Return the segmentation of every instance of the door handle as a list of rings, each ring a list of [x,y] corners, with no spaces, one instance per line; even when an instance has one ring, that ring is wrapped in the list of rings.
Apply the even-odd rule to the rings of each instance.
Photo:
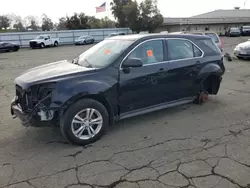
[[[163,72],[165,70],[162,68],[160,68],[158,72]]]
[[[200,61],[196,61],[196,64],[200,64],[201,62]]]

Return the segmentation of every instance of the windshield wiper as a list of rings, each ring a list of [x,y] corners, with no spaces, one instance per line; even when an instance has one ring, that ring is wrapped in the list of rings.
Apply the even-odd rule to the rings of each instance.
[[[87,68],[92,68],[92,66],[89,62],[89,61],[85,59],[82,61],[87,62],[83,64],[79,64],[79,55],[78,57],[72,60],[72,64],[75,64],[86,67]]]

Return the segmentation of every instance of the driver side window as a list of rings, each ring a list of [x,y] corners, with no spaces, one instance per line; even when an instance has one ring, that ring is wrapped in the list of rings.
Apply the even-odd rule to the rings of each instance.
[[[163,41],[159,39],[160,40],[153,40],[145,42],[141,44],[136,48],[132,51],[132,53],[127,57],[130,58],[140,58],[143,63],[143,65],[147,65],[156,63],[163,62],[164,60],[164,54],[163,45]]]

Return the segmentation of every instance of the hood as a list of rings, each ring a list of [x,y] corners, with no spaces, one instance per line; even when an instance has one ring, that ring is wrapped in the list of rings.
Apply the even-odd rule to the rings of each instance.
[[[250,41],[246,41],[246,42],[241,43],[237,45],[237,47],[246,48],[250,48]]]
[[[74,41],[78,42],[83,41],[86,39],[77,39]]]
[[[30,40],[30,42],[43,42],[43,40],[39,39],[32,39],[34,40]]]
[[[95,70],[95,68],[88,68],[73,64],[66,60],[62,60],[64,61],[60,61],[47,64],[30,69],[18,77],[16,78],[14,82],[19,85],[25,89],[35,84],[44,82],[49,81],[55,81],[66,77],[76,73],[87,72],[93,70]]]

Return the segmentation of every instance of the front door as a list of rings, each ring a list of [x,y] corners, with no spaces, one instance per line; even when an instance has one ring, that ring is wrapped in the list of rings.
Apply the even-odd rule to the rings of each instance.
[[[171,101],[194,96],[197,94],[197,85],[195,82],[198,74],[201,68],[203,62],[202,61],[203,52],[194,43],[189,40],[179,38],[181,39],[167,39],[168,59],[168,77],[166,77],[166,84],[171,88],[172,92],[169,92],[167,96],[166,101]]]
[[[130,72],[126,72],[122,69],[120,70],[119,93],[119,97],[120,113],[123,114],[127,112],[145,108],[154,105],[160,104],[163,100],[161,88],[161,84],[163,79],[162,72],[165,60],[165,45],[164,40],[160,39],[152,39],[145,42],[143,42],[134,49],[130,53],[127,58],[139,58],[143,61],[143,66],[138,68],[130,68]]]

